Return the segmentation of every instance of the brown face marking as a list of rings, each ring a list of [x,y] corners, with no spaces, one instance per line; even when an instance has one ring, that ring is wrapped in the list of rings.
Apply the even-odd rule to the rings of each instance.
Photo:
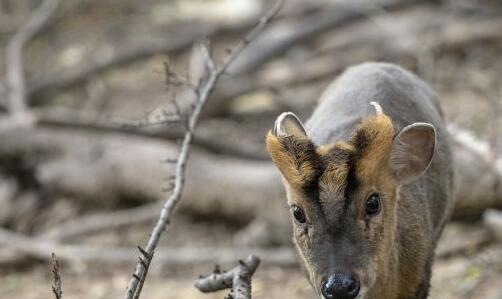
[[[368,118],[360,124],[356,130],[351,142],[354,146],[358,154],[355,172],[357,177],[364,181],[370,181],[371,177],[375,175],[379,171],[387,168],[393,137],[393,124],[389,117],[382,113]]]
[[[273,161],[279,169],[290,186],[295,190],[300,190],[314,187],[321,194],[327,194],[326,198],[346,198],[345,194],[352,180],[356,178],[362,181],[367,182],[381,170],[386,168],[391,147],[393,134],[393,126],[391,121],[383,112],[366,118],[356,129],[353,136],[349,142],[340,141],[333,144],[316,146],[308,139],[294,136],[278,137],[269,132],[266,139],[267,148]]]
[[[292,136],[282,137],[278,137],[269,132],[266,138],[266,145],[272,159],[290,185],[293,187],[298,188],[308,186],[317,180],[322,167],[322,163],[314,145],[311,141],[306,138],[300,138]]]
[[[341,223],[343,216],[356,197],[364,196],[372,190],[382,193],[384,197],[392,196],[393,181],[389,173],[388,161],[393,137],[393,127],[392,122],[384,113],[378,113],[365,119],[358,125],[349,141],[339,141],[333,144],[316,146],[306,137],[278,137],[269,133],[267,137],[267,147],[272,158],[287,182],[288,197],[290,204],[295,204],[303,208],[310,217],[322,217],[326,223]],[[357,203],[359,207],[363,204]]]
[[[341,141],[332,145],[319,147],[318,152],[320,152],[326,166],[323,171],[319,179],[319,189],[320,193],[337,194],[342,196],[347,184],[347,177],[349,173],[351,156],[353,155],[355,150],[353,146],[345,142]]]

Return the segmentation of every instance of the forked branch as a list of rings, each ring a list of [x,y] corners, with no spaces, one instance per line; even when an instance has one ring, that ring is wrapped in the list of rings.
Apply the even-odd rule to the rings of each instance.
[[[220,66],[217,66],[213,59],[207,46],[203,45],[202,50],[205,56],[208,72],[203,84],[198,88],[197,99],[193,111],[189,116],[187,122],[187,126],[177,160],[173,191],[165,203],[162,209],[148,241],[147,245],[142,252],[142,256],[136,266],[135,272],[128,285],[124,299],[138,299],[147,275],[148,268],[153,258],[155,249],[156,248],[162,233],[166,230],[173,212],[181,197],[184,188],[186,167],[193,136],[199,120],[200,115],[219,78],[223,75],[229,66],[249,43],[251,43],[263,30],[271,20],[279,11],[286,0],[279,0],[274,6],[268,14],[263,17],[255,28],[233,49]]]
[[[253,275],[260,263],[260,259],[254,255],[250,255],[245,261],[239,261],[239,264],[231,270],[222,272],[217,267],[212,274],[202,276],[195,280],[194,286],[202,292],[207,293],[231,288],[232,290],[228,298],[239,299],[251,299],[251,280]]]

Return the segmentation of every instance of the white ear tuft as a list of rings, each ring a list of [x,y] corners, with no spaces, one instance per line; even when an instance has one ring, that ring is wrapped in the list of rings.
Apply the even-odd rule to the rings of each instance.
[[[400,133],[394,138],[391,151],[390,160],[390,167],[394,177],[400,183],[405,183],[409,182],[423,174],[429,166],[434,156],[436,133],[434,126],[427,123],[414,123],[402,129]]]
[[[274,135],[279,137],[294,136],[300,138],[306,138],[307,134],[305,129],[302,123],[299,119],[294,113],[290,112],[283,113],[276,119],[273,131],[272,132]]]

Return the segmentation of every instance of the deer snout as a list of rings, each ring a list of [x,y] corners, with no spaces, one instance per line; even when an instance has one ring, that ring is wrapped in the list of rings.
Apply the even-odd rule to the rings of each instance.
[[[352,299],[356,297],[359,293],[360,289],[360,283],[357,277],[353,274],[341,272],[337,272],[327,278],[327,280],[322,284],[321,291],[324,298],[329,299]]]

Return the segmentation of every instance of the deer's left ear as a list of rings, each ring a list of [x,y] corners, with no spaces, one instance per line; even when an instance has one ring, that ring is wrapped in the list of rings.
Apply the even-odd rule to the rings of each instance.
[[[436,133],[433,125],[426,123],[414,123],[404,128],[394,139],[392,144],[389,162],[391,171],[394,177],[400,184],[409,182],[423,174],[429,166],[434,156]]]

